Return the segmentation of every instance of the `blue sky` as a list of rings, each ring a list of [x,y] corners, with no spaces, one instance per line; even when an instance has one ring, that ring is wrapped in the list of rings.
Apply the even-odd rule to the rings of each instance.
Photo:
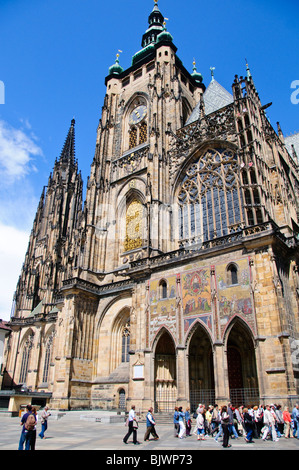
[[[12,298],[24,257],[33,220],[41,192],[53,167],[55,158],[59,157],[72,117],[76,118],[76,154],[85,185],[94,153],[97,127],[105,94],[104,80],[118,50],[122,50],[120,62],[124,69],[131,65],[131,58],[141,47],[141,38],[147,27],[147,18],[154,5],[153,0],[116,0],[109,2],[101,0],[0,0],[0,81],[5,85],[5,101],[0,107],[0,318],[9,319]],[[207,86],[210,81],[210,66],[215,67],[215,79],[230,91],[235,74],[245,75],[245,57],[248,60],[253,78],[263,104],[274,102],[268,113],[274,129],[278,120],[286,136],[299,131],[299,106],[291,103],[291,83],[299,78],[298,41],[299,0],[214,0],[210,2],[187,0],[159,0],[159,7],[164,16],[168,18],[167,26],[178,49],[177,54],[191,73],[194,58]]]

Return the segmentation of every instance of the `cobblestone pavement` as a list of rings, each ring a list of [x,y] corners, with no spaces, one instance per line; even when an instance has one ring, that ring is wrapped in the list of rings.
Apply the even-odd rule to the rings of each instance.
[[[107,423],[96,421],[94,412],[71,411],[66,413],[59,419],[50,418],[46,435],[46,439],[40,439],[37,435],[36,446],[36,450],[103,450],[108,451],[107,455],[117,455],[117,451],[139,455],[141,450],[150,453],[179,453],[183,455],[187,451],[210,450],[221,450],[227,452],[233,450],[299,450],[299,440],[294,438],[286,439],[282,436],[278,442],[266,441],[257,438],[253,444],[247,444],[243,438],[230,439],[231,448],[223,450],[221,438],[218,443],[210,436],[204,441],[198,441],[195,435],[182,439],[174,438],[172,423],[159,425],[158,417],[156,429],[159,435],[160,439],[156,441],[152,440],[144,442],[143,438],[145,431],[145,422],[140,423],[138,431],[138,438],[140,445],[133,445],[131,434],[127,445],[123,443],[123,438],[127,431],[124,423]],[[17,450],[21,429],[19,418],[13,418],[0,415],[0,450]],[[39,422],[36,429],[39,434],[41,427]]]

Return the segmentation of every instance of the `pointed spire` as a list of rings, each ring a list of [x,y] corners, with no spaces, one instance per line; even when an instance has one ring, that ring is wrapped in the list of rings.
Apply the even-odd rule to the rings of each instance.
[[[201,74],[202,73],[197,72],[197,70],[195,58],[193,60],[193,71],[192,76],[195,80],[196,82],[201,83],[202,83],[203,79],[203,78]]]
[[[69,129],[67,137],[64,144],[60,157],[60,161],[67,161],[73,163],[74,163],[75,159],[75,119],[73,118],[71,122],[71,125]]]
[[[145,33],[142,38],[142,48],[143,48],[153,43],[155,44],[157,39],[158,34],[162,32],[164,29],[163,22],[164,24],[164,17],[160,11],[158,5],[158,0],[154,0],[155,4],[153,9],[151,13],[148,18],[148,21],[149,27]]]
[[[245,60],[246,64],[247,78],[250,80],[252,77],[249,67],[247,60],[246,58]]]
[[[211,81],[212,81],[216,80],[214,79],[214,75],[215,67],[210,67],[211,75]]]

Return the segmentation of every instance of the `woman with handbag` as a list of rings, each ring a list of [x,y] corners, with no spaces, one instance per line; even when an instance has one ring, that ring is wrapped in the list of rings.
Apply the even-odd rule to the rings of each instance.
[[[128,431],[123,440],[124,443],[127,444],[127,441],[131,434],[133,433],[133,442],[135,445],[141,443],[137,441],[137,435],[138,423],[137,418],[135,412],[135,405],[132,405],[132,407],[129,413],[128,422]]]
[[[229,416],[227,410],[227,406],[223,406],[221,410],[221,424],[223,431],[223,442],[222,446],[225,448],[231,447],[231,445],[229,443],[229,438],[230,434],[229,429]]]

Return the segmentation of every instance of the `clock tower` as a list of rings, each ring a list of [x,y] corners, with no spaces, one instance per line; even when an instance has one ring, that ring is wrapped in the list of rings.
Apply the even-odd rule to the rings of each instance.
[[[88,209],[87,214],[88,219],[86,239],[89,253],[94,251],[101,254],[85,260],[85,268],[89,271],[106,272],[115,270],[131,261],[170,250],[174,248],[170,234],[170,196],[169,163],[167,156],[172,134],[186,123],[187,118],[198,102],[205,89],[200,72],[189,73],[177,55],[177,48],[174,43],[172,35],[167,31],[165,19],[156,3],[148,18],[148,28],[142,38],[142,49],[135,53],[130,67],[124,70],[119,63],[119,53],[105,80],[107,88],[101,119],[98,126],[96,150],[87,192]],[[133,211],[136,216],[133,220],[129,214]]]

